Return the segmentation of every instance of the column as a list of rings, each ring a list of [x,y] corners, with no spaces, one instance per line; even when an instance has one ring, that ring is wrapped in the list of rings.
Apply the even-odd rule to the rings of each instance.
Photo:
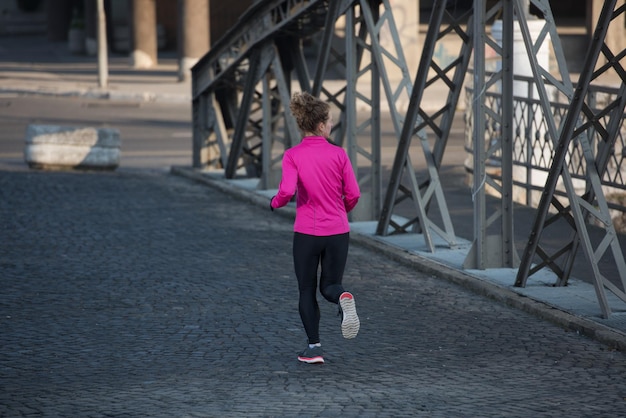
[[[157,65],[157,33],[156,10],[156,0],[132,0],[131,5],[131,56],[131,65],[135,68],[151,68]]]
[[[178,77],[180,81],[184,81],[190,77],[190,69],[201,57],[207,53],[210,47],[210,29],[209,24],[210,20],[209,4],[210,0],[178,0],[179,13],[178,32],[179,37],[178,42],[179,61],[178,64]]]

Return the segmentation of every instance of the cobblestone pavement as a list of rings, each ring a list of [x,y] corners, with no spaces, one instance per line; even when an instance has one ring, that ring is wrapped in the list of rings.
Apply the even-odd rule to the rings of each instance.
[[[322,302],[322,339],[327,361],[324,365],[299,364],[295,354],[307,342],[297,314],[296,286],[291,263],[291,221],[206,187],[169,174],[143,171],[103,173],[79,172],[0,171],[0,416],[127,417],[253,416],[476,417],[614,417],[626,415],[626,354],[436,278],[424,275],[360,246],[352,245],[344,282],[355,295],[362,325],[356,340],[342,340],[335,306]]]

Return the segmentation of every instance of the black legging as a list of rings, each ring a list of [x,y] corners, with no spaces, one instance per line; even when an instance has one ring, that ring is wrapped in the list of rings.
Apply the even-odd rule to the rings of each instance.
[[[327,301],[337,304],[340,296],[344,291],[342,280],[348,253],[349,241],[349,233],[329,236],[315,236],[295,232],[293,242],[293,251],[294,265],[299,287],[299,311],[308,339],[309,344],[315,344],[320,342],[319,331],[320,311],[316,296],[318,267],[321,262],[320,292]]]

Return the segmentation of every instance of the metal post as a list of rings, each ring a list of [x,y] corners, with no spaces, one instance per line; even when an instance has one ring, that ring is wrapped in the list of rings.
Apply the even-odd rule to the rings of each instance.
[[[483,91],[485,87],[485,44],[486,40],[485,29],[485,0],[474,0],[474,18],[473,22],[474,44],[473,105],[473,116],[474,120],[473,131],[473,176],[472,197],[474,204],[474,245],[473,260],[466,260],[465,266],[470,265],[478,269],[484,269],[486,257],[486,228],[484,224],[486,215],[485,192],[486,177],[484,156],[485,140],[485,103]]]
[[[513,26],[514,22],[514,11],[511,2],[506,1],[503,3],[502,54],[502,114],[500,124],[501,133],[502,167],[501,203],[502,217],[501,221],[502,237],[501,243],[502,252],[501,265],[505,267],[515,267],[519,264],[519,260],[514,243],[513,200],[513,189],[512,185],[513,179],[513,146],[514,94],[513,86],[514,70],[514,38]],[[528,4],[524,9],[528,14]]]
[[[106,88],[108,84],[108,49],[106,27],[106,17],[104,7],[104,0],[97,0],[97,29],[98,57],[98,79],[100,88]]]

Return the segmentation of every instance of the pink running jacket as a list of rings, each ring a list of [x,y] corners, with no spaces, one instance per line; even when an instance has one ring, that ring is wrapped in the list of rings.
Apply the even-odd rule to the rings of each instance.
[[[328,142],[324,137],[313,136],[303,138],[301,143],[285,151],[282,164],[282,177],[278,192],[270,202],[272,208],[279,208],[285,206],[297,191],[296,204],[296,217],[294,225],[294,232],[318,236],[326,236],[346,233],[350,230],[347,215],[356,205],[360,196],[360,190],[350,161],[344,149]]]

